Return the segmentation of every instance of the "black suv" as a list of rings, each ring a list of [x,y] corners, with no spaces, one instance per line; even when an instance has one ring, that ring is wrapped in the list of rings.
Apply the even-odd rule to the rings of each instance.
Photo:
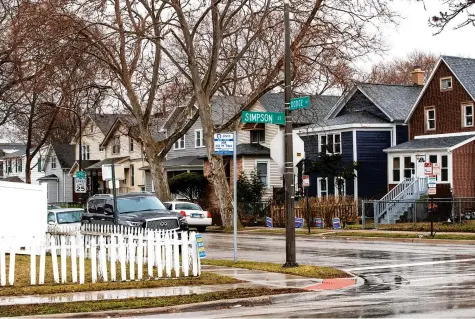
[[[160,200],[154,194],[148,193],[130,193],[117,195],[117,207],[119,219],[118,224],[131,227],[138,227],[154,229],[175,230],[187,231],[188,229],[186,218],[179,214],[167,210]],[[114,203],[112,195],[108,194],[102,195],[94,195],[88,199],[86,208],[82,216],[81,223],[101,224],[110,225],[114,225]]]

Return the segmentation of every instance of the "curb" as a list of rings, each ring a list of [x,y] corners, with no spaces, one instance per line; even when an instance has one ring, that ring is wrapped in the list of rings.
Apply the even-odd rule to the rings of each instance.
[[[320,295],[321,291],[304,292],[286,294],[262,296],[247,298],[220,300],[198,303],[164,307],[146,308],[115,310],[111,310],[96,312],[68,313],[46,315],[30,316],[24,318],[98,318],[119,317],[147,315],[154,315],[185,312],[196,312],[204,310],[208,311],[236,307],[265,306],[263,305],[279,304],[291,302],[300,302],[317,300]],[[358,287],[364,284],[364,279],[347,272],[356,279],[356,284],[351,286],[339,289],[326,291],[340,291]]]

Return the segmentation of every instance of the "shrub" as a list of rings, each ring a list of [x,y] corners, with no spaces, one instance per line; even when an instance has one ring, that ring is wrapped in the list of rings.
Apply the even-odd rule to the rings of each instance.
[[[196,173],[183,173],[173,177],[169,181],[169,186],[172,193],[180,195],[184,197],[188,200],[193,202],[200,198],[204,196],[208,181],[206,177],[200,174]]]

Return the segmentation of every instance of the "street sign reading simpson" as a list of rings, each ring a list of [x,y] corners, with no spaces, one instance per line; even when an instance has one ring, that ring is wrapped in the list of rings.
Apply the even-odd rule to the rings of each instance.
[[[284,125],[285,123],[285,113],[281,112],[259,112],[243,111],[242,114],[242,122],[245,123],[256,123],[275,124],[279,124]]]
[[[234,134],[232,133],[216,133],[218,134],[214,134],[214,153],[218,155],[232,155],[233,153],[234,141]]]
[[[305,96],[303,97],[295,98],[290,100],[290,110],[305,109],[310,107],[310,98],[309,96]]]

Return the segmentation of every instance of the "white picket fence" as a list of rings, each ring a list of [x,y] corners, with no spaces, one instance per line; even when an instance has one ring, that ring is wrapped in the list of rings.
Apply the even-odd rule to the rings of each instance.
[[[69,279],[73,283],[85,284],[85,260],[90,259],[91,279],[92,283],[100,281],[116,281],[143,280],[144,265],[146,268],[147,279],[156,279],[164,277],[197,276],[201,275],[201,266],[196,239],[196,234],[192,232],[158,231],[143,229],[94,225],[86,225],[82,227],[50,232],[38,242],[37,238],[32,238],[31,245],[25,250],[29,252],[31,262],[30,269],[30,275],[31,285],[44,284],[46,259],[51,257],[54,283],[67,283]],[[0,286],[7,286],[6,275],[6,254],[10,254],[8,278],[8,284],[13,286],[15,277],[15,256],[19,251],[14,238],[0,238]],[[37,261],[39,255],[39,274],[36,273]],[[117,262],[120,267],[120,274],[118,274]]]

